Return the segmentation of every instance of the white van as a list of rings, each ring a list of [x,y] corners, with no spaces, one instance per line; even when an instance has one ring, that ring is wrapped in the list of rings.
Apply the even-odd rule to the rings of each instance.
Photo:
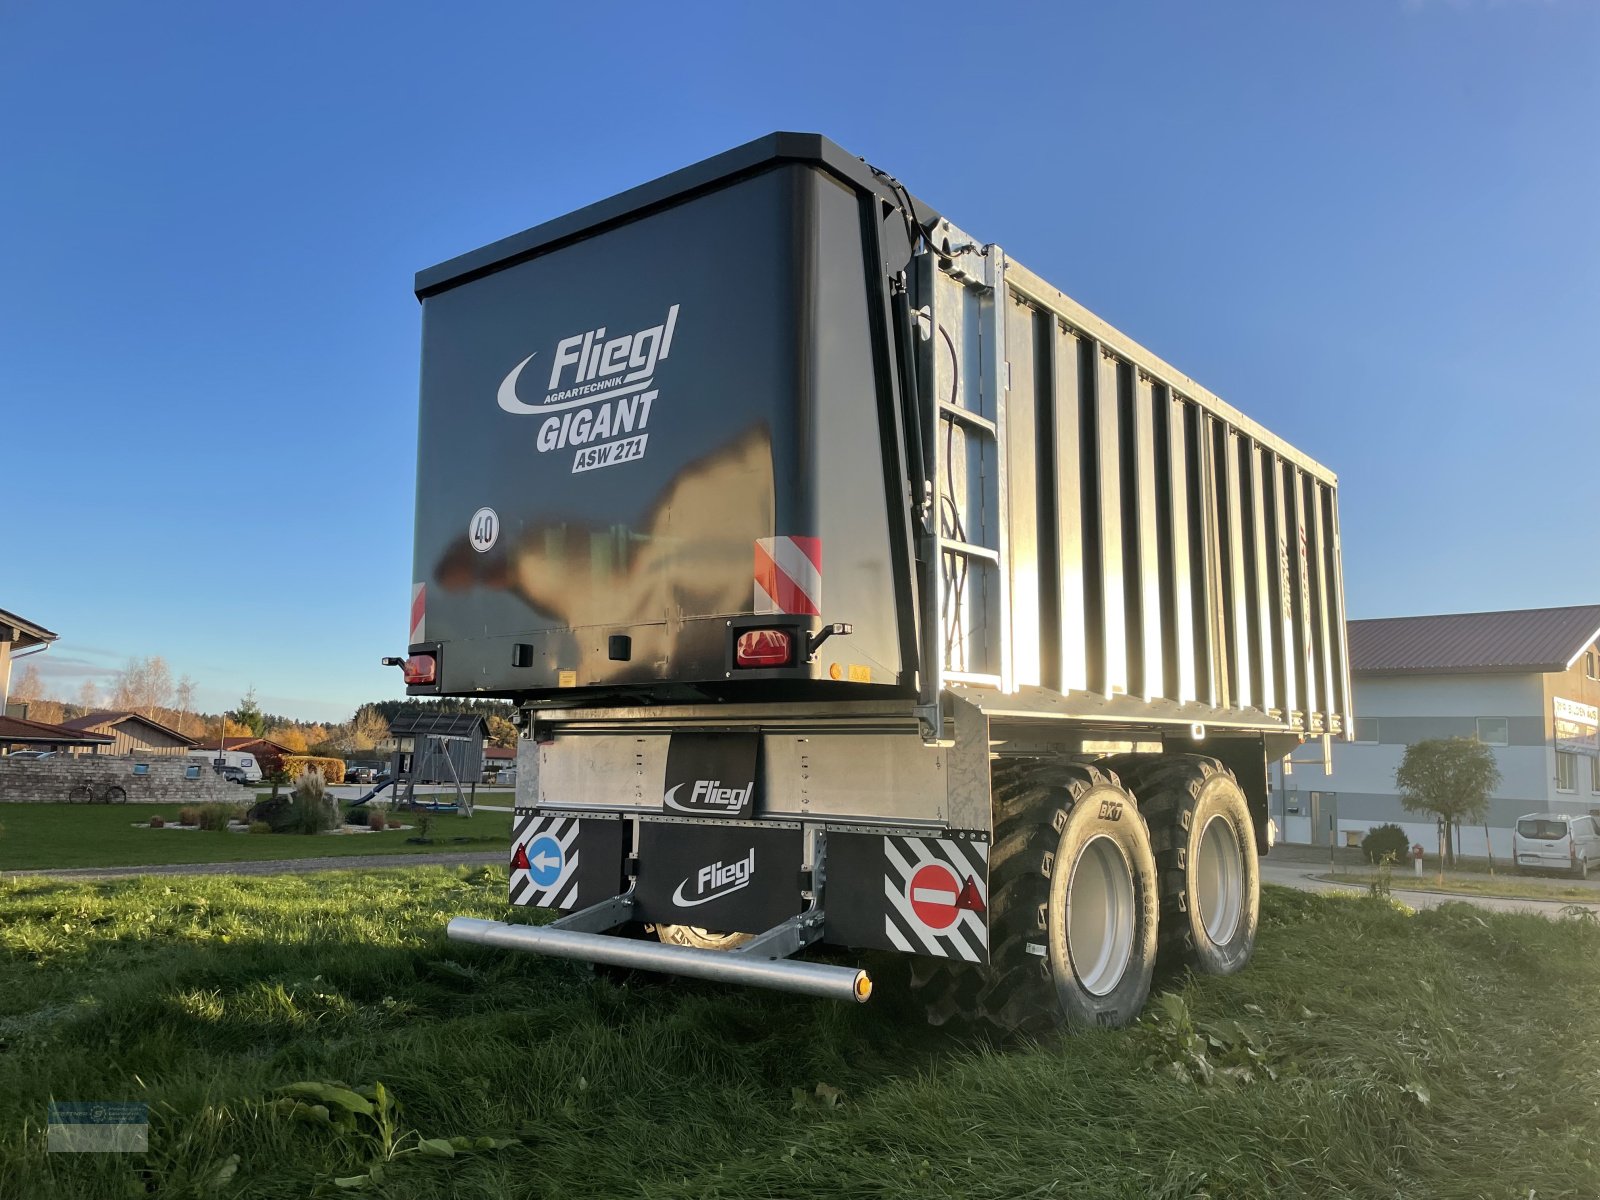
[[[188,757],[204,761],[215,766],[217,758],[222,758],[222,765],[236,767],[243,771],[245,782],[254,784],[261,781],[263,777],[259,764],[251,753],[234,750],[219,751],[204,749],[194,749],[187,752]]]
[[[1528,814],[1518,819],[1513,833],[1513,853],[1518,873],[1534,870],[1564,871],[1580,878],[1587,878],[1591,861],[1600,860],[1600,828],[1593,817],[1556,813]]]

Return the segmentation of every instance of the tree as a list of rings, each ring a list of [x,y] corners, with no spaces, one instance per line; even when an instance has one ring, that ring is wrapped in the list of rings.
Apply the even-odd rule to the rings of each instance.
[[[263,736],[266,728],[266,719],[257,702],[255,690],[252,685],[241,699],[237,708],[227,713],[227,717],[245,728],[250,736],[259,737]]]
[[[1396,769],[1395,778],[1402,805],[1409,811],[1431,813],[1443,826],[1443,861],[1454,865],[1453,835],[1456,824],[1482,818],[1487,811],[1489,798],[1502,779],[1492,751],[1473,737],[1422,740],[1407,747],[1401,766]]]
[[[98,702],[98,689],[93,681],[86,679],[80,687],[77,697],[77,704],[87,712],[95,710]]]
[[[184,717],[188,716],[193,707],[196,682],[186,673],[179,678],[174,688],[173,697],[173,703]]]
[[[297,726],[280,724],[270,727],[265,736],[295,754],[304,754],[308,752],[309,746],[305,733]]]
[[[114,709],[139,712],[154,719],[156,709],[168,706],[172,696],[173,688],[169,667],[159,655],[146,658],[130,658],[117,679],[110,702]]]
[[[489,743],[498,747],[515,748],[517,739],[517,729],[510,720],[500,715],[491,713],[486,718]]]
[[[350,725],[349,739],[350,749],[357,751],[371,751],[389,737],[389,722],[371,706],[362,706],[355,714]]]
[[[26,705],[33,705],[43,698],[43,688],[41,679],[36,665],[29,663],[10,690],[10,701]]]

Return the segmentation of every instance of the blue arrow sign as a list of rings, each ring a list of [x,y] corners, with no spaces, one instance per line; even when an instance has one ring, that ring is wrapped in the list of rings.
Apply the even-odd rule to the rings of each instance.
[[[547,888],[555,884],[560,877],[565,862],[564,853],[558,841],[553,836],[543,835],[535,839],[527,848],[531,882],[541,888]]]

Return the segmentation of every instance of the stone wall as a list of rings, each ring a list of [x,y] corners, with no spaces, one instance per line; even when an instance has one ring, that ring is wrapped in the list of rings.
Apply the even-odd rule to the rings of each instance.
[[[0,757],[0,803],[65,802],[73,786],[88,781],[98,795],[113,782],[126,790],[128,803],[253,803],[256,789],[232,783],[215,773],[208,762],[188,758],[101,755],[39,759]],[[199,766],[198,778],[187,778],[188,768]]]

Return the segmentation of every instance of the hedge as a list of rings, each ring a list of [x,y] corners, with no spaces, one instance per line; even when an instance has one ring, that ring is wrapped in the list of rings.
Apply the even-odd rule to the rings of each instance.
[[[338,758],[303,755],[290,755],[283,758],[283,768],[292,780],[307,770],[315,770],[322,774],[324,781],[330,785],[343,783],[345,775],[345,762]]]

